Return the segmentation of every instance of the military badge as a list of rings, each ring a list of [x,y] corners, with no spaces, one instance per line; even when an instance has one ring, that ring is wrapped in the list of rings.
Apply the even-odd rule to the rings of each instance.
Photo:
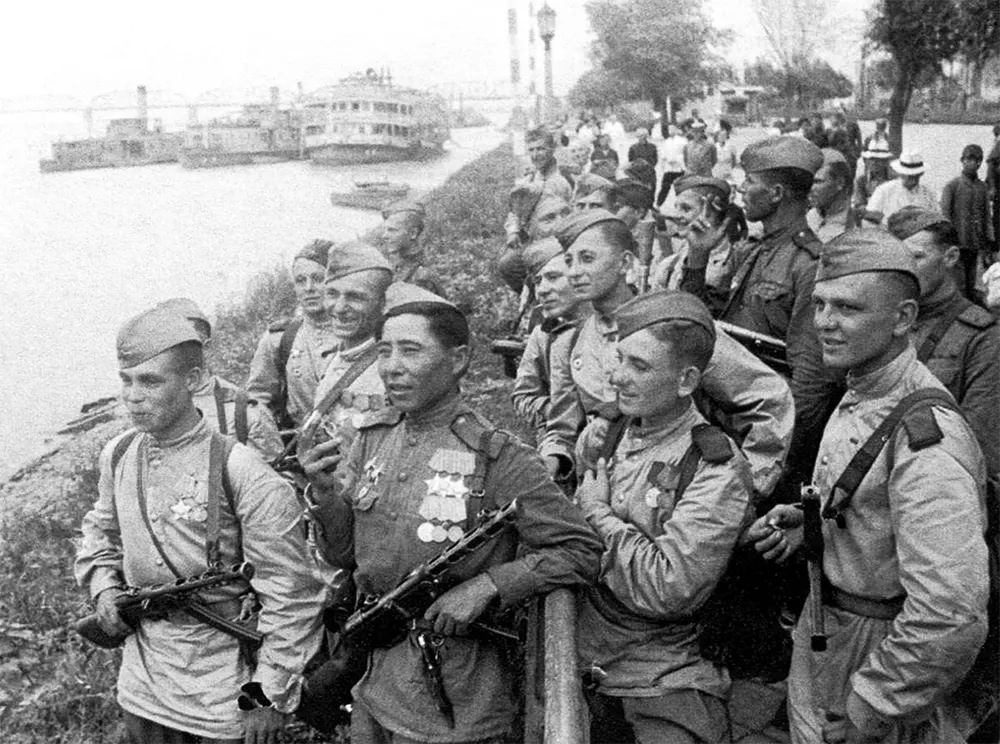
[[[378,465],[374,457],[373,457],[365,464],[363,476],[365,480],[364,484],[359,488],[355,502],[356,508],[363,511],[367,511],[375,503],[377,496],[375,489],[383,472],[383,468]]]
[[[475,456],[471,453],[454,450],[438,449],[431,457],[428,464],[434,476],[425,480],[427,491],[417,513],[425,520],[418,526],[417,535],[422,542],[456,542],[462,538],[467,515],[466,498],[470,491],[464,479],[473,474],[475,467]]]
[[[208,498],[207,489],[202,487],[196,479],[192,477],[186,491],[175,504],[170,507],[175,519],[182,521],[197,522],[205,522],[207,518],[207,502]]]

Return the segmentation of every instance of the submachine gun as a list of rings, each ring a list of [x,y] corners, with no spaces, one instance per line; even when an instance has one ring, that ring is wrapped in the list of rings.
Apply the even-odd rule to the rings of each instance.
[[[254,576],[254,569],[250,563],[245,562],[226,568],[216,568],[192,577],[180,578],[173,582],[141,587],[126,587],[115,601],[119,615],[125,624],[134,630],[142,619],[163,619],[173,612],[182,611],[204,622],[245,642],[259,645],[263,638],[262,634],[239,623],[227,620],[213,613],[208,605],[201,603],[195,593],[200,590],[240,582],[246,583]],[[121,645],[129,634],[113,635],[106,633],[101,627],[96,612],[77,621],[74,626],[75,631],[86,640],[102,648],[115,648]]]
[[[787,346],[783,341],[775,337],[759,333],[722,321],[717,321],[717,326],[722,329],[762,361],[785,378],[791,378],[791,367],[787,357]]]
[[[420,625],[425,611],[440,596],[461,582],[454,571],[467,557],[498,538],[514,519],[518,503],[515,499],[502,508],[481,513],[476,527],[432,559],[414,569],[386,594],[362,596],[356,610],[345,618],[346,613],[333,607],[324,618],[329,630],[339,633],[339,638],[329,660],[307,675],[297,716],[319,730],[328,733],[339,720],[337,712],[339,706],[350,702],[350,690],[365,672],[369,651],[378,648],[390,648],[403,640],[412,632],[423,659],[425,681],[439,711],[452,726],[454,721],[452,706],[446,693],[440,667],[439,651],[444,639]],[[470,625],[470,632],[478,636],[489,636],[516,641],[520,637],[512,630],[481,620]]]

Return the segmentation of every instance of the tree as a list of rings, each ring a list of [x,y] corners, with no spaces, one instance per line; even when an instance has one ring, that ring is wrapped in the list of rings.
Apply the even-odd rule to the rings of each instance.
[[[621,81],[631,81],[619,100],[632,93],[651,99],[656,110],[665,112],[666,96],[685,98],[701,94],[704,85],[715,83],[721,61],[714,51],[728,41],[729,35],[713,28],[703,8],[703,0],[591,0],[586,6],[591,28],[597,38],[591,52],[597,67]]]
[[[961,47],[960,12],[956,0],[879,0],[869,17],[868,36],[874,44],[891,55],[895,68],[889,107],[889,128],[888,135],[890,148],[897,154],[902,150],[902,124],[919,79],[941,74],[941,64],[955,55]]]
[[[616,73],[602,68],[595,68],[584,73],[577,81],[569,92],[568,97],[570,104],[577,108],[588,108],[601,109],[611,107],[623,101],[642,96],[632,81],[626,80]]]
[[[798,108],[813,108],[826,99],[846,97],[852,93],[853,85],[848,78],[831,67],[827,62],[817,59],[790,64],[789,68],[779,68],[767,59],[759,58],[746,68],[744,75],[747,83],[775,90],[784,101],[794,101]]]
[[[753,0],[753,6],[759,22],[781,68],[787,72],[791,72],[804,60],[813,59],[822,43],[824,34],[829,30],[824,22],[827,11],[827,3],[823,0]]]
[[[982,80],[983,68],[989,60],[1000,55],[1000,3],[996,0],[959,0],[959,13],[961,32],[960,52],[969,68],[970,76],[969,94],[974,98],[982,98]]]

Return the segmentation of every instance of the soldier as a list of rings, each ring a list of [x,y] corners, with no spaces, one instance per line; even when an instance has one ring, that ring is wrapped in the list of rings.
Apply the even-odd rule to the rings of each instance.
[[[624,303],[614,314],[618,330],[618,361],[609,377],[621,411],[631,421],[609,460],[599,459],[596,472],[589,471],[577,493],[583,512],[604,543],[600,583],[586,591],[579,618],[579,659],[597,687],[591,695],[591,743],[644,742],[730,742],[727,700],[731,683],[725,668],[701,656],[698,640],[699,612],[722,577],[742,531],[752,518],[753,489],[748,463],[725,433],[707,424],[691,398],[712,355],[716,330],[708,308],[690,293],[657,290]]]
[[[372,650],[365,675],[354,689],[350,739],[356,744],[393,741],[426,742],[505,742],[515,718],[513,669],[493,637],[469,633],[469,625],[496,599],[505,608],[557,587],[590,582],[596,575],[600,545],[580,514],[549,479],[537,455],[481,417],[462,401],[457,385],[469,366],[469,330],[464,316],[451,304],[414,286],[398,296],[376,332],[379,370],[393,406],[369,419],[334,478],[328,474],[340,459],[331,443],[318,444],[303,460],[317,489],[332,564],[352,570],[359,594],[389,591],[415,567],[439,554],[445,546],[460,539],[481,507],[502,506],[517,498],[514,532],[486,545],[457,567],[463,581],[439,597],[399,644]],[[444,711],[451,705],[452,720]]]
[[[626,278],[635,260],[631,252],[632,238],[627,226],[608,211],[592,210],[567,217],[557,236],[565,251],[567,274],[579,300],[592,302],[594,313],[585,320],[578,334],[564,334],[553,343],[552,358],[551,406],[543,452],[561,459],[560,473],[595,465],[593,442],[603,440],[603,425],[619,416],[616,393],[607,380],[614,363],[617,327],[613,312],[634,296]],[[751,464],[755,488],[760,496],[769,494],[780,475],[791,433],[793,406],[786,383],[725,333],[718,334],[713,357],[701,379],[701,403],[727,422],[728,429],[742,433],[741,446]],[[588,419],[596,419],[579,444],[583,459],[578,464],[576,454],[578,434]]]
[[[823,580],[821,616],[826,630],[804,613],[796,627],[789,685],[789,709],[793,742],[965,742],[952,693],[970,668],[986,635],[988,582],[983,460],[973,433],[940,382],[919,361],[908,337],[918,312],[919,276],[909,249],[885,231],[846,232],[824,247],[814,289],[815,321],[822,343],[824,364],[847,372],[848,390],[826,426],[812,483],[823,501],[821,565]],[[785,559],[801,541],[802,512],[793,505],[779,505],[753,525],[749,534],[766,557]],[[897,406],[912,393],[927,390],[942,397],[903,411]],[[810,637],[826,633],[826,650],[813,650]],[[856,454],[875,450],[862,466]],[[903,416],[891,426],[890,414]],[[886,433],[877,430],[889,419]]]
[[[840,388],[834,377],[823,368],[817,336],[812,324],[811,293],[821,243],[807,225],[808,196],[815,173],[824,162],[821,150],[800,137],[782,136],[758,141],[746,147],[740,159],[746,175],[740,189],[747,221],[761,221],[765,236],[735,246],[730,258],[734,271],[728,299],[719,319],[785,341],[791,373],[790,383],[795,402],[795,434],[788,458],[787,483],[807,482],[824,422]],[[706,252],[694,250],[687,255],[681,287],[705,299]]]
[[[382,312],[387,290],[393,277],[392,267],[375,247],[359,242],[352,242],[332,248],[329,253],[324,298],[326,311],[339,342],[316,389],[312,411],[320,416],[319,424],[327,437],[336,439],[344,450],[348,449],[364,416],[386,407],[385,391],[375,365],[376,360],[374,331]]]
[[[516,248],[507,248],[498,263],[498,272],[507,285],[515,292],[522,292],[526,273],[523,254],[523,247],[535,241],[551,236],[560,220],[571,211],[569,204],[561,195],[545,193],[541,184],[534,182],[516,184],[510,195],[511,214],[515,215],[520,226],[519,241]]]
[[[234,437],[259,455],[264,462],[271,463],[282,454],[283,444],[270,410],[253,399],[239,386],[215,374],[206,365],[204,383],[193,393],[194,403],[211,428]],[[205,348],[211,340],[212,327],[207,317],[193,301],[187,298],[174,298],[158,303],[157,307],[178,313],[190,322]]]
[[[613,207],[615,187],[614,182],[592,173],[588,173],[581,176],[577,181],[573,196],[573,211],[580,211],[599,207],[611,211]]]
[[[425,226],[426,213],[423,204],[413,201],[405,200],[396,203],[383,211],[383,222],[381,234],[381,247],[392,265],[395,280],[416,284],[440,296],[444,296],[441,280],[423,265],[425,258],[420,242],[420,238]]]
[[[302,671],[321,641],[318,592],[307,570],[309,558],[300,524],[300,510],[290,487],[245,447],[212,431],[194,406],[193,394],[203,381],[202,342],[186,318],[160,307],[129,320],[118,333],[117,348],[123,400],[135,428],[109,442],[100,456],[99,498],[84,519],[75,570],[77,580],[93,597],[102,629],[111,635],[127,635],[116,690],[132,744],[155,744],[186,741],[274,743],[286,717],[298,704]],[[171,584],[177,579],[245,560],[256,568],[250,584],[261,607],[258,628],[264,635],[255,666],[248,666],[237,639],[180,609],[161,619],[144,618],[133,631],[119,617],[115,603],[124,586]],[[239,594],[248,588],[237,585],[202,591],[200,598],[212,617],[232,621],[240,612]],[[269,705],[242,713],[236,703],[242,684],[258,682]]]
[[[567,279],[561,244],[553,236],[529,245],[525,251],[525,260],[543,318],[542,322],[533,328],[526,341],[511,396],[515,411],[523,421],[536,431],[538,444],[543,440],[550,402],[550,352],[554,341],[563,334],[572,332],[589,311],[589,306],[582,307]]]
[[[323,292],[327,260],[332,241],[315,240],[299,251],[292,263],[292,275],[300,316],[273,324],[260,340],[251,363],[246,388],[250,395],[271,409],[279,426],[285,430],[299,427],[313,406],[316,387],[326,368],[328,357],[336,348],[338,340],[325,310]]]
[[[810,228],[821,242],[826,242],[853,226],[853,216],[851,212],[852,176],[848,162],[842,153],[832,148],[824,148],[822,152],[823,156],[823,164],[815,175],[809,197],[812,207],[807,214],[807,220]]]
[[[963,297],[955,279],[954,270],[959,260],[958,238],[950,222],[939,213],[916,207],[906,207],[889,218],[889,228],[893,235],[903,241],[913,255],[921,288],[918,314],[913,330],[913,340],[918,357],[954,396],[977,438],[983,452],[991,487],[996,488],[1000,475],[1000,435],[996,417],[1000,407],[1000,327],[992,314]]]

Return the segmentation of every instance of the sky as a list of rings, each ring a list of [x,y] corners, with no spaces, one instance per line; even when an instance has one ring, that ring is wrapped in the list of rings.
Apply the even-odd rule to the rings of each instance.
[[[308,91],[366,67],[388,67],[398,82],[426,87],[450,81],[506,81],[509,74],[507,11],[510,0],[380,0],[377,4],[355,0],[270,0],[174,0],[169,3],[142,3],[104,0],[88,3],[64,0],[29,0],[8,7],[0,32],[0,99],[68,95],[85,101],[112,91],[131,91],[138,83],[190,102],[211,97],[211,91],[260,91],[273,84],[290,91],[300,81]],[[549,0],[558,17],[553,49],[555,92],[562,95],[589,66],[588,51],[591,40],[583,0]],[[716,26],[732,29],[736,38],[728,56],[736,62],[750,61],[768,50],[749,0],[705,0]],[[838,28],[860,27],[861,10],[870,0],[826,0]],[[528,0],[513,0],[519,9],[522,70],[527,72]],[[836,45],[822,53],[847,72],[852,72],[851,55]],[[537,70],[542,70],[542,44],[537,40]]]

